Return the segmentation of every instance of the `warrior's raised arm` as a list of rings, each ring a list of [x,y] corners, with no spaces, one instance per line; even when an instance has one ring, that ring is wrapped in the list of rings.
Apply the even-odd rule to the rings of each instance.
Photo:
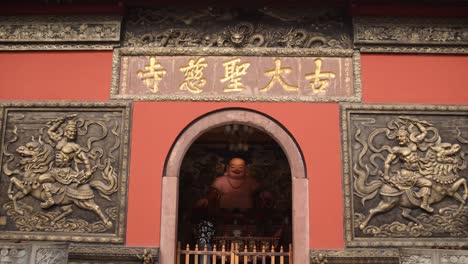
[[[49,125],[51,125],[47,131],[47,133],[49,137],[52,141],[57,142],[62,138],[63,133],[61,133],[57,132],[57,129],[65,122],[65,118],[63,117],[56,119],[47,123]]]
[[[62,139],[63,133],[64,132],[57,132],[58,128],[67,120],[69,120],[77,116],[77,114],[73,114],[65,117],[61,117],[54,120],[48,122],[47,124],[51,126],[47,129],[47,133],[49,137],[52,141],[57,142]]]
[[[423,141],[426,137],[427,135],[427,130],[423,125],[421,122],[415,121],[417,122],[413,122],[418,128],[420,132],[421,133],[415,134],[417,133],[412,133],[410,137],[412,138],[410,139],[416,143],[419,143]]]

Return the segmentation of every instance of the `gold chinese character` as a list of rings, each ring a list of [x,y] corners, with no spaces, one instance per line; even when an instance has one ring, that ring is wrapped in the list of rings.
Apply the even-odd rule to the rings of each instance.
[[[149,61],[149,65],[145,65],[144,68],[144,72],[143,70],[137,71],[137,75],[141,78],[147,87],[150,87],[150,90],[154,93],[158,92],[158,85],[162,78],[166,73],[166,71],[157,60],[156,57],[150,57]]]
[[[246,71],[249,67],[251,63],[244,63],[239,65],[237,64],[241,62],[239,58],[222,63],[225,68],[225,77],[219,81],[223,83],[229,81],[228,87],[224,88],[224,92],[230,92],[241,91],[245,89],[245,88],[241,82],[241,76],[246,75]]]
[[[206,80],[203,76],[203,71],[208,65],[206,62],[205,58],[199,58],[197,61],[190,59],[188,66],[180,68],[180,71],[184,72],[185,77],[184,78],[184,82],[180,85],[179,90],[187,90],[191,93],[198,93],[202,92],[202,87],[206,84]]]
[[[265,75],[269,76],[273,77],[272,78],[268,84],[264,88],[260,89],[261,92],[265,92],[271,89],[276,82],[277,82],[282,86],[284,90],[289,91],[297,91],[298,87],[287,84],[285,80],[283,79],[282,74],[288,74],[293,70],[289,67],[287,67],[281,68],[281,62],[279,58],[275,58],[275,69],[265,72]]]
[[[312,90],[314,94],[327,92],[326,91],[330,81],[330,79],[335,78],[335,73],[331,72],[321,72],[322,61],[321,59],[317,59],[314,61],[315,65],[315,72],[310,74],[306,74],[305,76],[307,80],[312,80],[310,83]]]

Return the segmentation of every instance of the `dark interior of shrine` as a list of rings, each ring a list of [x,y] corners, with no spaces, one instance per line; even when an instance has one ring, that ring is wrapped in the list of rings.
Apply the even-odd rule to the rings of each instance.
[[[178,221],[178,239],[185,248],[188,243],[192,249],[197,243],[202,251],[205,243],[208,247],[216,246],[219,250],[224,245],[226,250],[230,248],[232,243],[237,243],[240,248],[249,247],[261,250],[264,245],[268,251],[273,246],[278,249],[282,246],[286,252],[292,240],[291,229],[291,209],[292,205],[291,188],[291,173],[288,161],[280,146],[268,135],[260,130],[247,125],[239,124],[229,124],[208,130],[194,142],[184,157],[180,171]],[[229,173],[230,161],[234,158],[239,162],[239,158],[245,161],[245,180],[231,181],[228,177],[225,188],[221,179]],[[243,201],[251,201],[242,206],[230,199],[237,199],[228,193],[230,190],[234,192],[242,192]],[[217,198],[207,204],[199,202],[214,195]]]

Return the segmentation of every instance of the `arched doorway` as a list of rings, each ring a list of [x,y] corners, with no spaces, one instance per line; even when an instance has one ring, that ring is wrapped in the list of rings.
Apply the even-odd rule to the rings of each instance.
[[[162,183],[161,229],[160,252],[160,263],[165,264],[174,263],[176,252],[177,232],[179,179],[182,162],[191,145],[204,133],[214,128],[230,124],[246,125],[259,130],[271,137],[282,149],[288,161],[291,170],[292,192],[292,239],[294,247],[293,262],[298,263],[307,263],[309,252],[309,231],[308,182],[306,176],[306,169],[301,151],[288,131],[273,119],[261,113],[247,109],[230,108],[211,112],[199,118],[187,126],[174,143],[167,158]]]

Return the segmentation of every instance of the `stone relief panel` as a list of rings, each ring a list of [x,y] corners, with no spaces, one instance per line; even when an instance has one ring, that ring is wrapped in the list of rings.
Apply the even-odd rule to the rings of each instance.
[[[0,225],[0,238],[4,239],[73,241],[74,242],[96,242],[123,243],[124,239],[126,205],[130,104],[121,102],[109,103],[62,103],[1,103],[2,119],[0,190],[1,214],[6,217],[5,225]]]
[[[126,31],[123,42],[126,47],[261,47],[288,48],[324,48],[347,49],[353,48],[350,36],[350,28],[346,24],[344,17],[339,11],[327,9],[274,9],[270,8],[252,9],[239,8],[173,9],[169,8],[155,9],[134,8],[129,10],[129,14],[125,22]]]
[[[451,106],[402,106],[380,105],[343,105],[342,112],[344,168],[345,218],[346,242],[350,246],[466,246],[468,242],[468,209],[466,202],[468,195],[466,151],[468,153],[468,136],[466,132],[468,127],[467,108]]]
[[[0,263],[27,264],[66,264],[68,259],[68,243],[51,243],[37,242],[35,243],[0,243]]]
[[[400,250],[400,256],[401,264],[461,264],[468,263],[468,250],[456,250],[434,249],[410,249],[404,248]]]

